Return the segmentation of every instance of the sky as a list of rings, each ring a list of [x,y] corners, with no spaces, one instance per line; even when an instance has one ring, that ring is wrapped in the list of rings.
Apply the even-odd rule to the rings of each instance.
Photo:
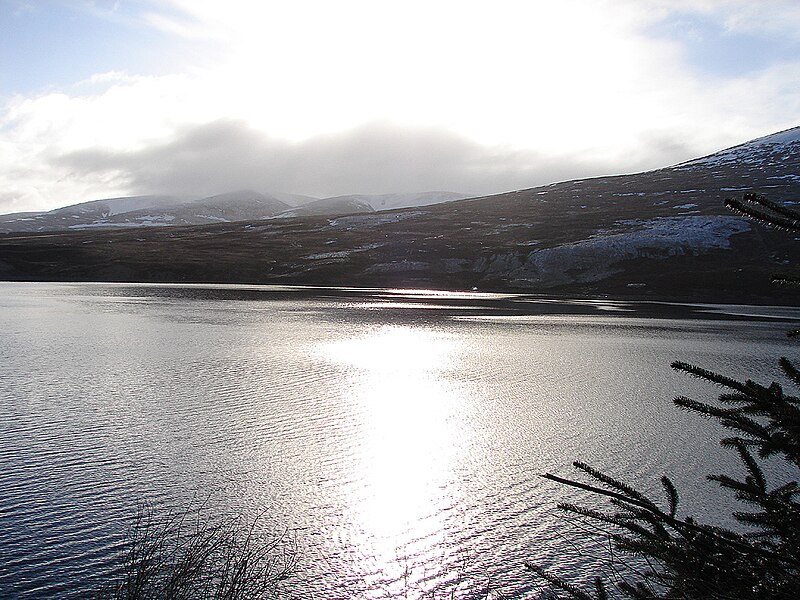
[[[478,195],[521,189],[574,178],[643,171],[687,160],[800,124],[800,3],[796,0],[334,0],[159,0],[0,0],[0,213],[45,210],[94,199],[144,194],[209,195],[242,189],[316,196],[446,190]]]

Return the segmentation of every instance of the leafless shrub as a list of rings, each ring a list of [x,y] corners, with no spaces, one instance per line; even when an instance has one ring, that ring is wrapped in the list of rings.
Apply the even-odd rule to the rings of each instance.
[[[281,583],[293,570],[296,550],[286,535],[266,536],[257,531],[258,519],[247,525],[240,518],[210,516],[205,504],[193,505],[181,512],[169,511],[161,516],[148,505],[140,506],[128,531],[120,565],[108,586],[100,592],[99,597],[117,600],[170,599],[199,598],[221,600],[244,600],[276,597]]]

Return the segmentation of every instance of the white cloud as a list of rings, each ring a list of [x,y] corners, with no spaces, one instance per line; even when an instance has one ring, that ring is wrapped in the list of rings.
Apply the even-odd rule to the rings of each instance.
[[[787,35],[800,40],[800,5],[794,0],[772,0],[757,2],[750,0],[656,0],[659,11],[666,13],[673,12],[696,13],[703,14],[724,25],[729,32],[752,32]]]
[[[470,174],[486,169],[486,179],[503,185],[496,172],[516,168],[531,178],[527,186],[566,177],[658,167],[797,124],[800,107],[800,60],[779,62],[745,76],[704,78],[688,67],[680,41],[649,36],[647,27],[674,13],[701,14],[736,31],[800,31],[800,8],[793,2],[747,3],[736,0],[664,0],[645,3],[629,0],[563,0],[556,2],[403,1],[267,2],[176,0],[147,4],[137,20],[191,43],[195,62],[177,74],[165,76],[133,76],[121,68],[55,92],[11,99],[0,112],[0,156],[7,167],[0,175],[0,185],[11,209],[48,207],[89,198],[144,191],[145,181],[129,169],[149,170],[135,160],[118,160],[93,172],[58,157],[97,156],[161,157],[165,164],[176,164],[155,150],[173,147],[189,133],[221,119],[246,124],[253,143],[287,149],[326,139],[355,140],[365,123],[390,123],[393,131],[407,130],[418,141],[422,131],[440,131],[439,139],[460,139],[475,152]],[[223,181],[231,170],[214,174],[214,161],[202,161],[198,174]],[[396,176],[387,173],[385,187],[369,177],[370,191],[395,191]],[[189,165],[181,164],[182,175],[164,181],[191,181]],[[450,174],[468,172],[454,166],[455,155],[448,155]],[[358,191],[359,182],[351,178],[352,190],[332,189],[330,193]],[[523,177],[506,177],[505,181],[524,187]],[[442,187],[465,190],[457,179]],[[538,160],[539,168],[526,168],[523,160]],[[326,195],[321,178],[316,193]],[[238,145],[234,153],[245,161]]]

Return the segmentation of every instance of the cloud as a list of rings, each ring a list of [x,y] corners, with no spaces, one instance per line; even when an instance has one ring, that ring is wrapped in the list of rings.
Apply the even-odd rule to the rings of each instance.
[[[767,2],[753,2],[749,0],[658,0],[658,4],[665,13],[699,14],[704,15],[721,24],[728,32],[741,33],[778,34],[800,41],[800,5],[794,0],[771,0]]]
[[[468,0],[435,2],[313,1],[248,3],[241,1],[173,0],[130,5],[129,14],[103,16],[111,27],[124,16],[125,27],[143,27],[183,41],[193,61],[166,75],[135,75],[122,64],[62,88],[10,98],[0,110],[1,211],[53,207],[87,199],[148,192],[205,193],[243,187],[319,195],[442,188],[479,193],[526,187],[573,177],[628,172],[668,165],[795,125],[800,111],[800,60],[784,54],[763,54],[748,71],[696,68],[707,54],[685,36],[667,35],[677,19],[689,19],[700,33],[746,41],[769,35],[800,36],[800,12],[793,2],[747,3],[736,0],[562,0],[558,2],[509,1],[494,5]]]
[[[139,193],[160,193],[209,195],[241,188],[252,188],[263,191],[287,191],[317,196],[329,196],[353,193],[377,193],[449,190],[480,194],[516,189],[607,170],[610,165],[584,162],[574,157],[556,157],[502,147],[487,147],[451,132],[435,128],[406,128],[382,122],[372,123],[340,133],[316,136],[299,143],[269,137],[240,121],[221,120],[212,123],[182,128],[170,139],[160,144],[132,152],[87,149],[66,154],[53,160],[54,169],[67,169],[73,178],[102,174]]]

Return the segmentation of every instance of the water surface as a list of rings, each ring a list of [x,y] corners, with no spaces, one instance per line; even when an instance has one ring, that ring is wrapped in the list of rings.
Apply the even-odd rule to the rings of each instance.
[[[286,532],[297,545],[297,566],[284,595],[297,598],[445,597],[484,598],[491,592],[513,598],[536,597],[539,589],[522,565],[526,559],[586,578],[605,565],[602,549],[573,544],[577,525],[556,511],[555,502],[581,496],[540,478],[540,472],[570,473],[570,463],[577,457],[654,492],[664,472],[676,480],[689,513],[718,519],[703,506],[730,507],[729,499],[703,480],[707,473],[739,469],[736,460],[717,447],[721,432],[715,425],[674,409],[669,400],[679,394],[710,401],[720,391],[668,368],[677,358],[737,377],[778,380],[777,358],[795,352],[783,334],[800,318],[798,309],[573,301],[498,294],[238,286],[185,286],[5,283],[0,292],[0,597],[82,597],[105,581],[120,552],[124,530],[142,500],[166,509],[201,498],[215,512],[256,517],[265,534]]]

